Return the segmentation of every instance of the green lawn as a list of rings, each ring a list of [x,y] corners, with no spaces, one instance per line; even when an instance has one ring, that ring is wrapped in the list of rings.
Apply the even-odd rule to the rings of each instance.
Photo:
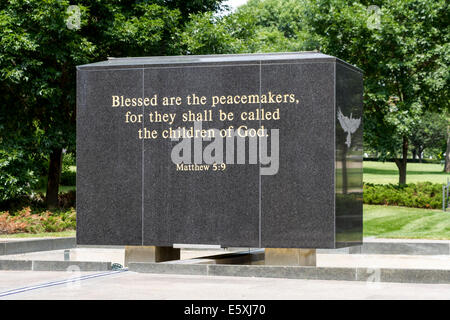
[[[396,238],[419,239],[450,239],[450,212],[444,212],[437,210],[411,208],[392,206],[364,205],[364,237],[373,236],[380,238]]]
[[[364,161],[363,166],[363,181],[366,182],[378,184],[398,183],[398,169],[394,162],[388,162]],[[448,177],[450,180],[450,174],[443,173],[443,165],[441,164],[407,163],[407,183],[413,183],[427,181],[435,183],[446,183]]]

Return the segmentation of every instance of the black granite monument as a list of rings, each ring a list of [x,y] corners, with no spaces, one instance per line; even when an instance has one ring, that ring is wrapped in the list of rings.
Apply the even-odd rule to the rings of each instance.
[[[335,248],[362,244],[362,71],[334,57],[318,53],[298,53],[125,58],[112,58],[107,61],[79,66],[77,72],[77,240],[78,244],[171,246],[175,244],[209,244],[238,247],[294,248]]]

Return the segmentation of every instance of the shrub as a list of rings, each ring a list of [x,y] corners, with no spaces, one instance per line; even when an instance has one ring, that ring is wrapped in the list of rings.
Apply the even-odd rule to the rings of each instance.
[[[401,186],[391,184],[385,185],[381,185],[366,183],[364,186],[363,202],[367,204],[373,204],[394,205],[410,207],[425,208],[432,208],[436,209],[442,207],[442,184],[436,184],[429,182],[422,182],[415,184],[413,183]]]
[[[61,172],[60,185],[68,186],[72,186],[76,185],[76,172],[70,171],[63,171]]]
[[[12,214],[8,211],[0,212],[0,234],[25,233],[57,232],[68,230],[72,230],[76,228],[76,213],[74,207],[66,211],[59,211],[53,212],[49,211],[33,212],[30,207],[26,207]]]
[[[76,165],[76,158],[74,154],[69,152],[64,152],[63,154],[62,163],[62,167],[63,171],[66,171],[70,170],[70,166],[72,166]]]
[[[62,166],[62,170],[60,180],[60,185],[68,186],[72,186],[76,185],[76,172],[72,171],[71,166],[74,166],[76,163],[75,156],[71,153],[64,153],[63,155]]]
[[[24,195],[29,193],[33,187],[38,181],[34,165],[27,153],[19,149],[7,149],[0,148],[0,202],[4,202]]]
[[[59,193],[58,197],[59,205],[60,208],[66,208],[75,207],[76,205],[76,191],[72,190],[65,193]]]
[[[34,192],[27,195],[22,196],[6,201],[0,201],[0,211],[17,211],[27,206],[31,207],[35,210],[37,209],[41,210],[46,208],[45,199],[45,195],[42,193],[38,193]],[[59,208],[65,209],[76,206],[76,190],[71,191],[59,193],[58,198],[59,204]]]

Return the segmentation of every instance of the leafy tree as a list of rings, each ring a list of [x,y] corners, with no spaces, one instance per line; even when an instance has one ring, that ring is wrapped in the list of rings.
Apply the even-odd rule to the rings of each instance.
[[[448,122],[444,114],[428,112],[413,126],[410,138],[413,155],[413,159],[417,155],[421,163],[423,151],[425,150],[434,149],[438,150],[441,155],[445,149],[446,143]]]
[[[248,52],[252,44],[255,33],[255,22],[252,16],[245,14],[234,14],[221,17],[215,15],[211,12],[207,12],[198,15],[194,15],[182,34],[182,40],[187,50],[186,53],[191,54],[224,54]]]
[[[450,172],[450,125],[448,125],[447,128],[447,139],[445,157],[445,163],[444,170],[447,174],[448,173]]]
[[[239,8],[236,13],[226,17],[202,16],[193,19],[183,37],[189,53],[220,53],[289,51],[317,49],[324,53],[336,56],[359,67],[364,70],[364,124],[365,144],[376,150],[382,159],[393,158],[399,170],[399,184],[406,184],[406,170],[410,139],[426,111],[441,112],[449,107],[450,53],[450,33],[448,5],[445,0],[396,0],[356,1],[350,2],[343,0],[250,0],[247,4]],[[246,32],[235,32],[243,27]]]
[[[57,204],[57,197],[62,149],[67,146],[74,145],[75,137],[74,125],[75,121],[75,92],[74,88],[75,74],[74,65],[86,63],[96,47],[79,33],[66,27],[68,1],[4,1],[0,6],[0,19],[1,29],[0,52],[1,92],[3,101],[1,109],[2,127],[2,136],[5,141],[28,142],[18,147],[30,155],[35,154],[48,154],[50,159],[47,200],[51,206]]]
[[[315,48],[315,39],[306,30],[303,18],[304,0],[268,0],[264,1],[256,0],[250,0],[248,3],[238,8],[236,12],[231,14],[222,16],[216,15],[211,12],[193,16],[182,35],[182,40],[186,47],[188,54],[211,54],[265,52],[300,51]]]
[[[314,34],[310,33],[306,25],[308,18],[306,15],[307,1],[303,0],[249,0],[245,5],[238,8],[237,14],[246,14],[253,17],[256,21],[256,35],[253,46],[250,50],[252,52],[267,52],[298,51],[311,50],[316,48],[317,44],[317,39]]]
[[[44,155],[49,159],[48,180],[46,197],[48,206],[53,207],[57,205],[57,200],[63,148],[75,150],[75,83],[76,79],[75,66],[116,56],[168,55],[183,53],[177,37],[190,15],[204,11],[217,9],[222,1],[216,0],[201,1],[197,0],[187,1],[176,0],[134,1],[113,0],[109,1],[78,1],[79,18],[68,11],[70,2],[66,0],[9,0],[0,2],[0,94],[2,101],[0,105],[0,123],[1,151],[6,150],[5,145],[15,145],[14,150],[21,150],[31,157],[20,158],[32,161],[38,159]],[[81,23],[72,25],[68,24],[74,18]],[[10,171],[8,175],[14,176],[14,171]]]
[[[377,17],[373,17],[374,12],[368,9],[368,1],[350,3],[340,0],[309,1],[305,16],[309,17],[308,26],[311,33],[319,37],[321,51],[338,57],[362,68],[365,72],[364,115],[365,141],[380,153],[382,158],[394,158],[399,170],[399,184],[406,184],[406,172],[408,148],[413,130],[425,112],[434,110],[441,112],[449,107],[449,95],[450,33],[448,5],[445,0],[387,0],[369,2],[379,7]]]
[[[13,148],[3,145],[0,151],[0,168],[1,172],[0,179],[0,203],[4,202],[12,198],[16,198],[31,191],[31,186],[37,182],[37,176],[35,173],[36,168],[33,162],[29,160],[30,155],[25,150],[17,148],[17,146],[13,147]]]
[[[155,2],[161,6],[166,6],[170,9],[175,9],[179,10],[182,16],[182,21],[188,21],[190,17],[189,16],[193,14],[204,12],[219,12],[224,10],[224,9],[221,3],[224,0],[187,0],[189,1],[183,0],[159,0]]]

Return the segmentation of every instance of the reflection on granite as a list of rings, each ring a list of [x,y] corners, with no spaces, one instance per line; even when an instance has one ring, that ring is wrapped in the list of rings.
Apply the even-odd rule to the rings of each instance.
[[[336,64],[336,107],[337,111],[336,120],[336,197],[336,247],[343,247],[362,243],[362,185],[363,173],[362,169],[363,161],[362,104],[362,98],[363,86],[361,74],[355,72],[344,65],[340,64]]]

